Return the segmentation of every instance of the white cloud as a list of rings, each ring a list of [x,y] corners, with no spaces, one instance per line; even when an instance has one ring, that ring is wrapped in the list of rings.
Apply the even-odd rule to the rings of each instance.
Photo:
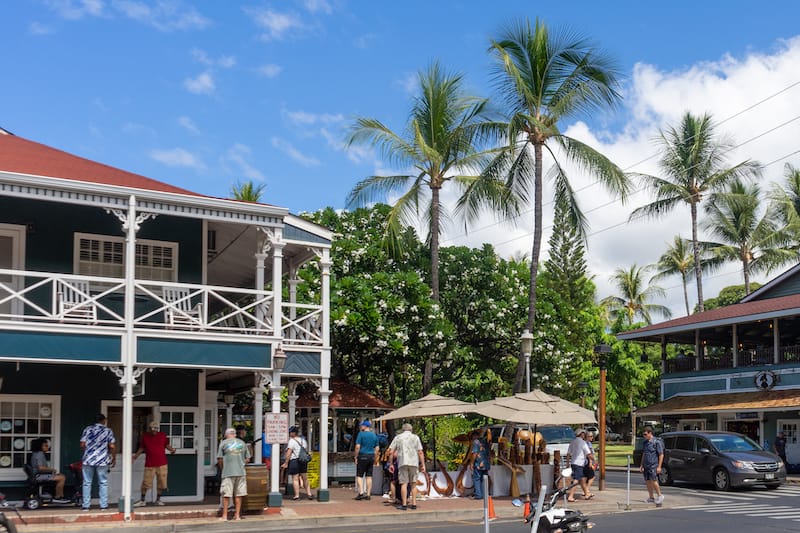
[[[175,148],[171,149],[160,149],[152,150],[149,155],[153,159],[170,167],[182,167],[191,168],[197,170],[203,170],[206,168],[201,159],[185,149],[181,148]]]
[[[273,147],[284,153],[302,165],[308,167],[317,166],[321,163],[316,158],[303,154],[302,152],[287,141],[278,137],[272,137],[271,142]]]
[[[202,15],[192,5],[186,6],[179,0],[157,0],[154,4],[136,0],[112,0],[113,7],[124,16],[153,27],[161,31],[186,30],[198,30],[203,29],[211,25],[211,20]]]
[[[307,126],[321,124],[325,125],[338,124],[342,123],[345,119],[344,115],[340,114],[323,113],[321,114],[303,111],[281,111],[293,125]]]
[[[236,65],[236,57],[223,55],[216,59],[211,58],[205,51],[197,48],[193,48],[190,53],[195,61],[211,67],[217,66],[223,68],[230,68]]]
[[[46,5],[56,12],[61,17],[68,20],[79,20],[88,16],[98,17],[104,15],[104,4],[103,0],[46,0]]]
[[[332,14],[332,8],[330,4],[327,0],[305,0],[304,4],[306,9],[311,13],[319,13]]]
[[[413,74],[408,74],[404,77],[395,81],[395,84],[401,88],[405,93],[409,94],[413,94],[417,91],[419,84],[419,79],[417,73],[411,73]]]
[[[253,152],[248,145],[237,143],[227,150],[226,159],[234,163],[238,168],[238,170],[246,180],[265,181],[265,177],[262,172],[253,166],[248,160]]]
[[[199,129],[191,118],[187,116],[182,116],[178,118],[178,124],[191,133],[195,135],[199,135],[200,133]]]
[[[269,78],[274,78],[278,76],[282,71],[282,66],[275,64],[265,64],[256,68],[255,71],[260,75]]]
[[[54,31],[50,27],[44,24],[34,21],[29,24],[28,30],[31,35],[45,35],[50,34]]]
[[[260,35],[261,40],[280,40],[293,30],[303,29],[304,25],[298,16],[292,13],[284,13],[276,11],[270,8],[244,8],[245,13],[249,15],[258,28],[264,31]]]
[[[184,87],[190,92],[196,94],[214,94],[216,87],[212,74],[208,71],[206,71],[193,78],[187,78],[184,82]]]
[[[357,48],[362,49],[367,49],[376,38],[377,36],[371,33],[367,33],[356,37],[353,41],[353,45]]]

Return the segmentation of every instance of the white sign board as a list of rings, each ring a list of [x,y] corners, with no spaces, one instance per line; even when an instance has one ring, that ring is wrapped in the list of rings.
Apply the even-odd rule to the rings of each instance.
[[[288,443],[288,413],[266,413],[264,416],[264,421],[265,441],[271,444],[284,444]]]

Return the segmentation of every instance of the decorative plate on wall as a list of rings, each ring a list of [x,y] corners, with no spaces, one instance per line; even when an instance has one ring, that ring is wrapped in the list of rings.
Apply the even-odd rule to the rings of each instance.
[[[2,431],[6,432],[11,430],[12,428],[12,424],[10,420],[3,420],[0,424],[0,431]]]
[[[40,416],[44,418],[50,417],[52,411],[50,406],[45,405],[40,408]]]
[[[12,464],[12,460],[10,456],[3,456],[1,457],[0,458],[0,467],[8,467]]]
[[[25,443],[24,439],[19,438],[14,440],[14,448],[17,450],[23,450],[25,447]]]

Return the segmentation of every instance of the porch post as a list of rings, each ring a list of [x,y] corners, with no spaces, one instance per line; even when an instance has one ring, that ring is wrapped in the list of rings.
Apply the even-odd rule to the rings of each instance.
[[[282,238],[282,229],[278,228],[273,228],[272,241],[271,243],[273,255],[273,266],[272,270],[273,278],[272,282],[273,302],[273,323],[274,335],[280,339],[283,339],[282,316],[282,280],[283,254],[284,242]]]
[[[268,499],[268,507],[282,507],[282,497],[279,484],[280,482],[280,468],[283,463],[283,459],[280,454],[280,444],[272,442],[270,482],[270,491]],[[280,384],[280,372],[274,370],[272,382],[269,389],[271,394],[272,413],[279,413],[281,396],[283,388]]]
[[[701,368],[701,363],[703,354],[702,353],[702,346],[700,340],[700,331],[698,328],[695,332],[695,370],[700,372]]]
[[[288,386],[287,406],[288,410],[288,422],[290,427],[296,425],[296,402],[298,398],[296,392],[297,382],[293,382],[286,386]]]
[[[733,368],[738,367],[738,348],[739,350],[738,341],[738,331],[737,324],[732,324],[732,364]]]
[[[780,363],[780,356],[779,352],[780,346],[779,320],[780,319],[775,318],[773,321],[773,363],[777,365]]]
[[[255,289],[260,292],[255,296],[259,300],[263,299],[263,294],[265,282],[264,269],[265,271],[265,261],[268,255],[262,252],[255,253],[256,263],[256,270]],[[256,322],[256,329],[262,329],[263,327],[260,323],[264,321],[265,315],[265,308],[263,304],[258,304],[255,309]]]
[[[296,277],[297,273],[297,268],[292,265],[289,269],[288,277],[289,299],[290,304],[297,304],[297,288],[301,281],[301,280]],[[297,309],[292,305],[289,309],[289,320],[295,320]],[[296,332],[293,328],[289,333],[289,337],[293,339],[297,337]]]
[[[666,348],[667,344],[665,336],[661,336],[661,372],[664,376],[667,372],[667,361],[666,363],[667,356],[667,352]]]
[[[125,348],[123,357],[124,373],[121,381],[124,388],[123,396],[122,461],[122,479],[121,496],[123,500],[123,516],[126,521],[131,520],[132,457],[133,445],[133,386],[135,382],[134,371],[134,364],[136,357],[136,348],[134,332],[135,296],[136,232],[138,228],[136,209],[136,196],[130,195],[128,203],[127,219],[123,225],[126,233],[125,278],[125,325],[126,333]]]
[[[264,416],[263,403],[263,394],[265,390],[263,386],[258,386],[253,388],[254,398],[253,410],[254,416],[253,422],[254,430],[254,441],[261,438],[263,431],[263,420]],[[262,445],[254,445],[253,448],[254,461],[257,465],[262,463]],[[257,382],[260,382],[262,378],[261,373],[256,373],[256,378]]]
[[[318,500],[324,502],[330,501],[330,494],[328,486],[328,420],[329,396],[331,392],[329,389],[329,380],[325,377],[322,381],[322,386],[320,390],[320,423],[319,434],[320,474],[318,494]]]

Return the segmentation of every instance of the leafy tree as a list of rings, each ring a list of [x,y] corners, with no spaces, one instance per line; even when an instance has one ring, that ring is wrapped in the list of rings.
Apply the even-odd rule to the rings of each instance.
[[[734,180],[725,191],[715,193],[706,207],[707,218],[703,224],[704,229],[721,242],[706,243],[715,256],[725,261],[741,261],[745,292],[749,295],[750,273],[767,272],[797,258],[797,253],[789,248],[790,237],[789,232],[779,227],[780,223],[776,216],[777,210],[769,209],[759,218],[760,196],[760,188],[755,184],[747,185],[738,180]]]
[[[664,177],[641,175],[644,185],[655,197],[654,201],[633,211],[630,220],[641,217],[661,217],[683,203],[690,205],[694,266],[699,310],[704,311],[702,279],[701,249],[698,236],[698,208],[707,194],[722,190],[726,185],[734,180],[759,176],[760,165],[749,160],[743,161],[733,166],[727,166],[724,155],[735,146],[730,139],[717,133],[715,125],[710,115],[695,116],[687,111],[677,128],[671,127],[661,131],[657,141],[662,153],[660,166]]]
[[[602,154],[585,144],[562,133],[559,124],[582,113],[589,113],[613,106],[619,99],[617,70],[609,58],[586,39],[566,31],[551,32],[538,18],[533,26],[527,19],[512,24],[498,39],[492,41],[490,50],[495,60],[497,85],[509,118],[503,126],[508,146],[484,172],[489,177],[506,176],[507,187],[523,203],[533,198],[534,217],[533,240],[531,256],[527,330],[536,331],[537,283],[543,227],[542,219],[544,156],[545,150],[555,160],[550,176],[553,181],[556,203],[565,207],[575,227],[585,230],[586,224],[565,171],[554,150],[560,148],[563,159],[596,176],[607,189],[624,198],[629,190],[629,181],[623,172]],[[525,362],[520,358],[516,371],[514,391],[522,390]]]
[[[709,310],[737,303],[748,294],[761,286],[761,284],[756,282],[751,282],[750,284],[749,291],[746,291],[744,285],[736,285],[723,288],[719,293],[717,297],[706,300],[706,310]]]
[[[670,310],[664,305],[648,303],[654,297],[664,297],[664,290],[657,285],[649,284],[645,286],[644,278],[652,268],[651,266],[639,267],[634,263],[629,269],[618,268],[610,278],[620,292],[619,296],[608,296],[601,301],[601,305],[607,306],[613,317],[621,318],[624,324],[631,327],[637,317],[643,319],[648,325],[652,323],[652,313],[657,313],[668,319],[671,315]]]
[[[418,75],[420,93],[414,100],[405,133],[397,134],[379,121],[371,118],[359,118],[351,128],[346,144],[369,144],[379,148],[384,159],[407,173],[393,175],[368,177],[357,184],[348,196],[348,205],[365,205],[393,193],[401,193],[392,210],[386,227],[389,243],[395,243],[397,234],[404,226],[415,222],[421,208],[429,225],[430,261],[430,283],[434,302],[439,302],[439,242],[442,219],[448,217],[440,201],[440,191],[449,181],[466,187],[482,165],[488,153],[480,151],[479,144],[487,123],[486,100],[466,95],[463,86],[463,75],[446,73],[436,61],[425,72]],[[426,395],[432,388],[433,354],[429,354],[426,360],[423,378],[423,391]]]
[[[237,200],[251,202],[259,202],[263,193],[266,188],[266,184],[255,185],[253,181],[251,180],[242,183],[238,182],[231,187],[230,191],[231,197]]]
[[[693,254],[690,246],[689,241],[679,236],[675,236],[672,244],[670,244],[655,266],[658,270],[651,280],[656,281],[676,275],[681,277],[686,312],[687,316],[691,313],[689,304],[688,293],[688,284],[690,272],[693,272]]]

